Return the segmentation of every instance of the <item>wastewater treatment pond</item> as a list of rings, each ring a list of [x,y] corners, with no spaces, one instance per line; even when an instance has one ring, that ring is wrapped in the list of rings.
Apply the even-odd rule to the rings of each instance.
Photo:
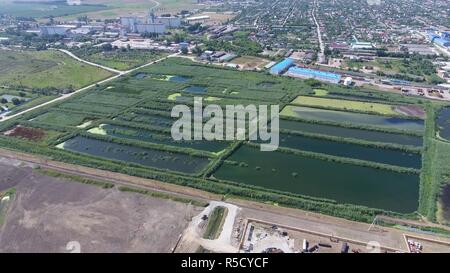
[[[245,184],[262,187],[269,189],[303,195],[334,200],[340,203],[346,203],[360,205],[403,213],[415,212],[418,206],[419,186],[419,175],[415,174],[402,173],[372,168],[315,159],[279,152],[272,152],[268,160],[267,155],[255,148],[244,145],[228,159],[236,164],[225,163],[212,175],[218,179],[232,181]]]
[[[74,152],[85,154],[110,160],[133,163],[148,167],[149,167],[187,173],[195,173],[199,172],[208,164],[209,160],[206,158],[196,157],[185,154],[171,152],[120,144],[81,136],[77,136],[57,146],[60,148]]]

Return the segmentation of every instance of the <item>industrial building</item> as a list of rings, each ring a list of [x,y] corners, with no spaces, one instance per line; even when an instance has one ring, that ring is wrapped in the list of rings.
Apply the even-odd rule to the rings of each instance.
[[[135,26],[136,32],[141,34],[148,33],[152,33],[161,34],[165,33],[165,25],[163,24],[158,24],[154,23],[156,24],[136,24]]]
[[[411,54],[417,54],[425,56],[434,56],[438,55],[438,52],[429,45],[425,44],[401,44],[399,48],[402,51],[406,51],[410,53]]]
[[[375,47],[375,45],[369,42],[362,42],[356,41],[351,43],[351,49],[354,50],[363,50],[374,49]]]
[[[376,45],[372,43],[368,42],[364,42],[360,41],[354,36],[353,37],[353,41],[351,44],[351,49],[354,50],[368,50],[375,49],[376,47]]]
[[[440,36],[436,34],[436,33],[432,31],[428,31],[427,36],[428,36],[428,40],[432,43],[433,43],[435,39],[440,37]]]
[[[136,32],[135,26],[138,22],[137,17],[121,17],[120,20],[121,25],[125,28],[131,32]]]
[[[273,66],[270,70],[270,74],[274,75],[278,75],[282,74],[287,71],[290,67],[294,65],[294,60],[289,58],[288,58],[283,61]]]
[[[353,83],[353,79],[350,77],[346,77],[344,80],[343,84],[346,86],[351,86]]]
[[[67,35],[67,32],[72,29],[75,29],[76,27],[77,26],[67,25],[55,25],[53,26],[40,26],[39,29],[39,35],[42,36],[49,36],[58,35],[62,36]]]
[[[181,18],[172,16],[168,17],[155,17],[153,21],[153,23],[155,23],[164,24],[166,28],[177,28],[181,27]]]
[[[177,28],[181,26],[181,18],[173,16],[168,16],[160,17],[162,16],[157,16],[151,11],[148,16],[140,19],[136,17],[121,17],[120,20],[121,24],[124,29],[125,33],[128,32],[143,34],[146,33],[151,33],[162,34],[166,32],[166,28]]]
[[[430,30],[427,32],[428,38],[428,39],[430,42],[442,47],[450,47],[450,35],[448,32],[444,32],[438,33],[436,31]]]
[[[450,40],[449,40],[442,38],[435,38],[434,41],[434,43],[440,46],[445,47],[450,47]]]
[[[189,17],[184,20],[188,23],[191,23],[204,22],[210,19],[210,16],[204,15],[203,16],[199,16]]]
[[[341,81],[341,75],[328,72],[318,71],[320,70],[314,70],[306,68],[294,67],[290,67],[292,68],[289,68],[286,74],[288,76],[305,79],[314,79],[325,82],[337,84]]]

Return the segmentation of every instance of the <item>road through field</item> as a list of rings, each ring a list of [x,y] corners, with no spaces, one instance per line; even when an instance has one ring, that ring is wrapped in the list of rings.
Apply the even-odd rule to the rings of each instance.
[[[89,89],[97,85],[112,81],[113,80],[124,75],[128,74],[140,69],[162,61],[168,58],[177,56],[180,53],[175,53],[159,59],[127,71],[120,71],[110,68],[97,64],[89,62],[80,58],[76,56],[72,53],[66,50],[59,50],[64,53],[65,53],[69,56],[79,61],[87,64],[96,66],[118,74],[104,80],[99,81],[68,94],[63,95],[50,101],[44,103],[25,110],[16,114],[8,116],[0,116],[0,122],[4,122],[22,115],[50,104],[70,98],[74,95]]]
[[[98,64],[81,59],[71,52],[67,50],[61,49],[57,49],[57,50],[66,54],[80,62],[82,62],[92,66],[98,67],[116,74],[121,74],[124,72],[111,68]]]

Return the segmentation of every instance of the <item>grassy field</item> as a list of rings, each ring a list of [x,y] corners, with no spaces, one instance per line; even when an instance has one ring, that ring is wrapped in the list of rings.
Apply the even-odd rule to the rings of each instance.
[[[71,113],[59,111],[50,111],[52,112],[47,112],[33,119],[34,122],[37,122],[47,124],[57,124],[63,126],[76,126],[80,125],[84,122],[83,121],[87,119],[86,115],[84,115],[80,113]]]
[[[96,12],[108,9],[109,7],[102,5],[88,5],[70,6],[63,2],[53,3],[31,3],[28,1],[21,1],[25,3],[20,3],[20,1],[8,0],[0,0],[0,14],[7,14],[15,16],[41,18],[46,18],[50,16],[58,17],[59,16],[76,16],[83,13],[87,13]]]
[[[99,52],[87,55],[78,56],[91,62],[103,65],[107,67],[113,68],[119,70],[128,70],[150,62],[164,57],[169,54],[162,52],[154,52],[134,50],[132,51],[123,52],[119,50],[114,52],[107,53]]]
[[[159,0],[155,1],[149,0],[129,0],[125,1],[119,0],[87,0],[83,3],[94,5],[105,5],[108,9],[95,11],[90,11],[80,14],[63,16],[58,19],[67,20],[76,19],[77,16],[84,15],[88,16],[89,18],[102,19],[109,19],[124,16],[143,16],[148,14],[148,10],[153,9],[157,14],[164,13],[171,13],[175,14],[183,10],[191,10],[203,7],[202,5],[198,5],[196,0]]]
[[[44,88],[71,89],[75,90],[113,75],[105,70],[81,63],[60,52],[50,50],[46,51],[30,51],[8,50],[0,50],[0,85],[15,86],[26,88]]]
[[[292,104],[304,106],[315,107],[320,107],[329,108],[337,110],[357,111],[362,112],[367,112],[384,115],[398,115],[400,114],[393,110],[393,106],[385,104],[355,101],[323,98],[304,96],[298,96],[292,103]]]
[[[367,70],[374,73],[381,72],[390,75],[407,75],[413,77],[424,77],[429,83],[436,74],[435,68],[432,63],[428,60],[416,59],[418,58],[404,59],[379,58],[373,61],[360,62],[358,61],[346,61],[343,65],[343,69],[349,68],[355,70],[360,70],[371,67],[372,68]]]
[[[208,224],[204,234],[203,238],[211,240],[217,239],[221,232],[224,221],[226,217],[228,211],[227,208],[223,207],[216,207],[210,215],[208,220]]]
[[[13,198],[14,198],[16,190],[13,188],[0,193],[0,227],[2,226],[5,220],[7,212],[8,212],[9,205],[11,204]],[[4,200],[2,199],[6,197],[9,197],[9,200]]]
[[[328,95],[328,91],[324,89],[314,89],[313,92],[314,90],[314,95],[317,96],[326,96]]]

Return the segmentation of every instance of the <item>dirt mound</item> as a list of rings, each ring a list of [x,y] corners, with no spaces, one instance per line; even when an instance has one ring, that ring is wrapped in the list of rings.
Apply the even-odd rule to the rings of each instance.
[[[413,105],[404,105],[400,106],[396,106],[393,110],[401,114],[413,117],[421,118],[424,119],[426,114],[425,111],[422,107]]]

